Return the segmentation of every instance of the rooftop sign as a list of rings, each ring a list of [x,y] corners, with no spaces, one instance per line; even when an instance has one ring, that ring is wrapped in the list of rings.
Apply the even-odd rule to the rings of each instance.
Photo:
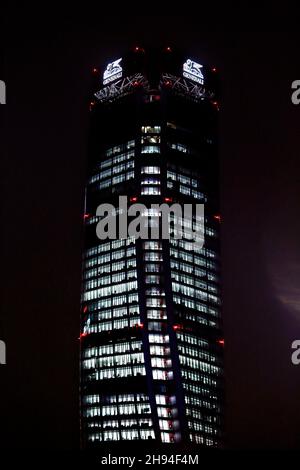
[[[103,79],[103,85],[105,85],[117,79],[122,77],[122,74],[123,70],[121,65],[120,64],[122,58],[120,58],[108,64],[105,71],[104,70]]]
[[[202,85],[204,84],[204,77],[202,71],[201,72],[202,65],[197,63],[190,59],[186,59],[188,60],[183,64],[183,76]]]

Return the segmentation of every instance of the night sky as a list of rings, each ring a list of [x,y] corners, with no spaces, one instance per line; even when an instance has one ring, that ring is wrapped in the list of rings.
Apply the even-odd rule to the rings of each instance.
[[[170,45],[187,51],[188,55],[217,67],[220,72],[222,91],[220,119],[221,194],[222,218],[223,310],[226,347],[226,443],[229,448],[300,448],[300,368],[291,364],[291,342],[300,338],[300,264],[299,169],[300,107],[291,103],[291,82],[300,78],[299,34],[269,33],[204,32],[193,17],[132,17],[70,14],[55,21],[55,14],[36,22],[27,7],[1,15],[1,41],[0,78],[7,84],[7,105],[0,107],[1,141],[1,187],[2,193],[1,263],[2,281],[0,337],[7,345],[7,365],[0,368],[0,448],[76,449],[78,445],[78,349],[83,200],[87,153],[88,103],[92,68],[103,61],[119,57],[126,48],[136,45]]]

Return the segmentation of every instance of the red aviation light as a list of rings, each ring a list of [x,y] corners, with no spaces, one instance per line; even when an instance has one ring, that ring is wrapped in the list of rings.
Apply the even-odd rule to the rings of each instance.
[[[81,333],[79,338],[80,340],[84,337],[88,336],[88,333],[84,332],[82,333]]]
[[[166,202],[173,202],[173,198],[169,197],[165,197],[164,200]]]
[[[90,101],[89,107],[90,112],[91,111],[95,105],[95,102],[93,101],[91,103]]]
[[[96,74],[98,73],[98,70],[95,66],[92,71],[95,75]]]
[[[135,202],[139,199],[137,197],[133,196],[134,197],[130,197],[130,202]]]
[[[212,72],[216,73],[217,72],[217,68],[215,67],[213,67],[212,70]]]
[[[83,308],[83,313],[86,313],[88,310],[88,308],[86,304]]]
[[[166,51],[168,52],[172,52],[172,51],[171,47],[167,46],[169,47],[166,47]]]
[[[217,343],[222,346],[226,345],[225,344],[225,343],[224,339],[221,339],[217,340]]]
[[[90,216],[90,214],[86,213],[85,213],[83,217],[84,219],[85,220],[89,218]]]
[[[173,330],[177,331],[175,330],[181,330],[182,329],[182,325],[176,324],[173,325]]]
[[[145,326],[144,325],[143,323],[139,323],[135,325],[136,327],[141,329]]]
[[[143,48],[139,46],[135,46],[134,49],[135,52],[140,52],[144,53],[145,52],[144,48]]]
[[[220,223],[221,223],[221,216],[218,214],[217,214],[212,217]]]

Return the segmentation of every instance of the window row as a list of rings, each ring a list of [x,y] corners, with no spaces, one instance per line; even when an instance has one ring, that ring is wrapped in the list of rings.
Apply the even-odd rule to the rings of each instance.
[[[198,396],[206,397],[206,399],[211,400],[213,405],[215,401],[216,408],[213,408],[219,412],[220,412],[220,407],[219,403],[220,397],[216,397],[215,390],[207,388],[202,385],[193,383],[185,379],[183,381],[183,388],[186,390],[186,394],[192,394],[192,393]]]
[[[218,424],[220,421],[219,417],[207,414],[208,413],[204,413],[197,408],[193,407],[186,407],[186,414],[194,419],[203,421],[204,422],[213,423]]]
[[[123,295],[116,295],[112,297],[101,299],[94,303],[89,306],[90,310],[99,310],[103,308],[107,308],[112,306],[116,306],[134,303],[138,303],[138,294],[136,293],[129,293],[131,294]]]
[[[193,255],[193,253],[189,253],[182,250],[173,248],[171,246],[170,251],[170,255],[174,257],[176,259],[180,259],[184,261],[186,261],[190,263],[193,263],[199,266],[204,266],[211,269],[217,270],[218,266],[215,262],[207,260],[206,258],[201,256]],[[172,244],[173,240],[171,240]]]
[[[185,195],[191,196],[194,198],[207,202],[207,198],[204,193],[195,189],[187,187],[183,185],[175,186],[174,182],[172,181],[167,181],[167,188],[172,189],[178,189],[180,193],[184,194]]]
[[[186,404],[190,404],[198,407],[217,411],[219,406],[215,403],[206,400],[201,398],[200,395],[202,394],[202,390],[199,386],[198,389],[197,396],[193,396],[186,393],[185,398],[185,402]],[[187,386],[183,388],[188,388],[188,385],[184,384]]]
[[[178,351],[183,355],[199,358],[204,360],[208,362],[212,362],[214,363],[217,361],[217,357],[213,354],[209,354],[209,353],[200,349],[189,346],[186,346],[178,342]]]
[[[121,367],[110,369],[97,370],[91,374],[87,375],[87,380],[92,381],[99,381],[107,379],[114,379],[130,377],[145,376],[146,374],[145,366],[141,366],[137,366],[127,367]]]
[[[191,274],[198,277],[199,278],[203,278],[208,277],[206,278],[210,281],[218,282],[218,277],[214,274],[208,271],[194,266],[195,265],[185,263],[185,262],[172,259],[170,261],[170,265],[172,270],[177,270],[180,272],[185,272]]]
[[[161,381],[173,380],[173,371],[168,371],[156,369],[152,370],[152,376],[154,380],[163,380]]]
[[[98,277],[95,279],[88,281],[84,283],[84,290],[88,290],[92,289],[96,287],[104,286],[112,284],[119,283],[126,280],[135,279],[137,278],[137,274],[136,270],[129,270],[131,271],[117,273],[110,276],[102,276]]]
[[[127,181],[131,179],[134,179],[135,176],[134,171],[126,171],[128,172],[119,175],[112,178],[107,179],[100,183],[98,183],[100,184],[96,187],[101,190],[102,189],[108,188],[115,185],[119,184],[125,181]]]
[[[194,443],[204,445],[208,447],[217,446],[217,442],[211,439],[207,438],[206,439],[203,435],[193,434],[189,434],[191,442],[196,442]]]
[[[181,372],[182,378],[188,380],[192,381],[197,382],[201,384],[207,385],[211,387],[217,387],[217,380],[216,380],[210,376],[199,373],[193,370],[188,370],[182,367]]]
[[[149,126],[142,126],[141,130],[143,134],[159,134],[161,131],[161,127],[156,125],[157,126],[151,126],[147,125]]]
[[[141,189],[141,195],[159,195],[161,194],[161,190],[160,187],[154,186],[143,186]]]
[[[102,161],[97,165],[97,169],[100,168],[101,170],[118,164],[132,159],[136,156],[134,150],[130,150],[122,153],[113,157],[113,158],[106,159]],[[107,155],[105,156],[111,156],[109,155],[105,154]]]
[[[200,431],[204,432],[208,434],[215,434],[215,436],[218,432],[218,430],[208,424],[197,421],[191,420],[189,420],[188,423],[188,427],[196,431]]]
[[[136,254],[136,250],[135,246],[130,246],[126,248],[117,249],[113,249],[113,250],[98,257],[98,264],[102,262],[105,263],[112,260],[121,259],[123,258],[132,256]]]
[[[81,362],[84,369],[100,368],[120,366],[128,365],[143,364],[144,362],[144,353],[132,353],[130,354],[126,354],[113,356],[109,356],[102,358],[97,358],[87,359]]]
[[[174,181],[177,181],[181,183],[194,188],[198,188],[199,184],[200,184],[198,180],[177,172],[171,170],[167,170],[167,179]]]
[[[143,394],[130,394],[108,395],[102,395],[104,396],[93,394],[95,395],[89,395],[83,396],[83,404],[89,404],[100,403],[104,404],[111,403],[109,404],[116,403],[139,402],[147,402],[149,401],[149,397],[147,395]]]
[[[192,309],[196,310],[200,312],[207,313],[215,317],[219,317],[220,316],[220,312],[219,311],[208,306],[202,303],[186,297],[182,295],[174,294],[173,297],[174,302],[180,305],[182,305],[190,309]],[[196,317],[195,320],[200,321],[196,319],[199,317]],[[192,319],[191,317],[188,319]]]
[[[196,276],[190,276],[185,274],[181,274],[176,271],[172,270],[171,273],[171,278],[181,284],[186,284],[188,285],[197,287],[203,290],[208,290],[206,291],[217,293],[219,292],[218,288],[214,285],[211,284],[197,279]]]
[[[135,258],[117,262],[118,263],[104,264],[109,263],[109,259],[104,261],[104,259],[96,257],[89,260],[84,263],[85,268],[89,268],[98,264],[101,264],[101,267],[96,268],[86,271],[84,277],[88,278],[96,276],[101,276],[102,274],[128,269],[128,270],[133,267],[136,268],[136,260]]]
[[[141,153],[144,154],[149,154],[160,153],[160,146],[158,145],[144,145],[141,149]]]
[[[159,135],[143,135],[141,138],[141,143],[142,145],[149,144],[160,144],[161,140]]]
[[[187,356],[180,354],[179,356],[180,364],[183,366],[187,367],[207,373],[211,374],[218,375],[221,373],[221,369],[218,367],[194,358],[191,358]]]
[[[120,284],[101,288],[88,291],[83,294],[83,300],[86,301],[104,297],[110,296],[114,294],[120,294],[125,292],[129,292],[133,290],[137,290],[137,281],[132,281],[130,282],[120,283]]]
[[[113,343],[100,346],[90,347],[84,350],[84,358],[99,356],[98,357],[114,355],[115,354],[124,354],[122,353],[141,351],[142,349],[142,342],[135,340],[130,342],[120,342],[113,344]]]
[[[125,430],[127,431],[122,430],[121,432],[117,431],[106,431],[102,433],[94,433],[89,435],[88,440],[92,442],[112,441],[127,440],[129,441],[141,439],[144,440],[154,439],[155,435],[154,430],[145,430],[141,429],[139,430]]]
[[[183,284],[182,283],[172,282],[172,288],[173,292],[179,293],[183,295],[184,296],[193,297],[196,299],[202,299],[200,300],[211,302],[220,305],[220,300],[217,296],[210,294],[206,292],[193,287],[190,287]]]
[[[87,249],[85,253],[85,257],[87,258],[104,252],[118,249],[122,247],[126,247],[130,245],[134,245],[136,241],[134,237],[129,237],[125,239],[119,239],[108,242],[101,243],[94,247]]]
[[[106,156],[110,156],[115,154],[118,153],[122,152],[126,149],[130,149],[135,147],[135,140],[131,140],[123,144],[119,144],[121,145],[114,146],[106,150]]]
[[[90,324],[84,327],[84,333],[90,334],[91,333],[100,333],[106,331],[118,330],[120,329],[137,327],[140,325],[139,318],[140,317],[135,317],[137,318],[133,318],[127,319],[129,318],[115,320],[113,321],[102,321],[98,323]]]
[[[116,405],[96,407],[89,407],[85,409],[83,414],[87,417],[100,416],[106,416],[129,415],[134,415],[149,414],[151,413],[151,409],[149,404],[139,403],[134,404]]]
[[[184,153],[188,153],[188,149],[186,145],[178,143],[168,143],[169,147],[173,150],[174,150]]]
[[[216,320],[209,319],[201,314],[190,311],[185,314],[185,319],[191,321],[204,325],[209,326],[215,328],[220,327],[220,322]],[[185,304],[185,299],[183,299],[183,304]]]
[[[138,316],[139,314],[139,307],[140,306],[136,305],[134,306],[130,306],[120,307],[112,309],[101,309],[100,312],[95,314],[96,319],[100,321],[102,320],[111,319],[122,318],[127,317]]]
[[[142,166],[141,169],[141,174],[160,174],[160,167],[158,166]]]
[[[116,165],[109,167],[111,168],[104,169],[101,171],[93,175],[89,180],[89,184],[92,184],[98,181],[105,180],[108,178],[112,177],[112,176],[120,173],[124,173],[129,170],[134,169],[135,163],[134,165],[134,160],[127,160],[129,161]]]

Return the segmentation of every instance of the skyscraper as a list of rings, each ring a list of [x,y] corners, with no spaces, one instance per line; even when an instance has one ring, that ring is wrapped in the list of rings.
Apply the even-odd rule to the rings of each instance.
[[[218,183],[217,132],[218,98],[216,69],[201,64],[197,59],[173,52],[169,46],[162,51],[137,48],[111,60],[101,70],[95,69],[93,98],[90,104],[91,117],[88,174],[84,220],[85,234],[80,345],[81,357],[81,430],[83,447],[96,447],[104,443],[139,440],[160,443],[192,443],[210,447],[222,446],[223,372],[223,340],[220,307],[220,261],[219,238],[220,221]],[[119,208],[119,196],[128,196],[128,204],[143,203],[151,216],[151,204],[205,204],[205,242],[201,250],[186,239],[140,239],[133,237],[99,240],[96,229],[99,218],[96,213],[100,203],[109,203]]]

